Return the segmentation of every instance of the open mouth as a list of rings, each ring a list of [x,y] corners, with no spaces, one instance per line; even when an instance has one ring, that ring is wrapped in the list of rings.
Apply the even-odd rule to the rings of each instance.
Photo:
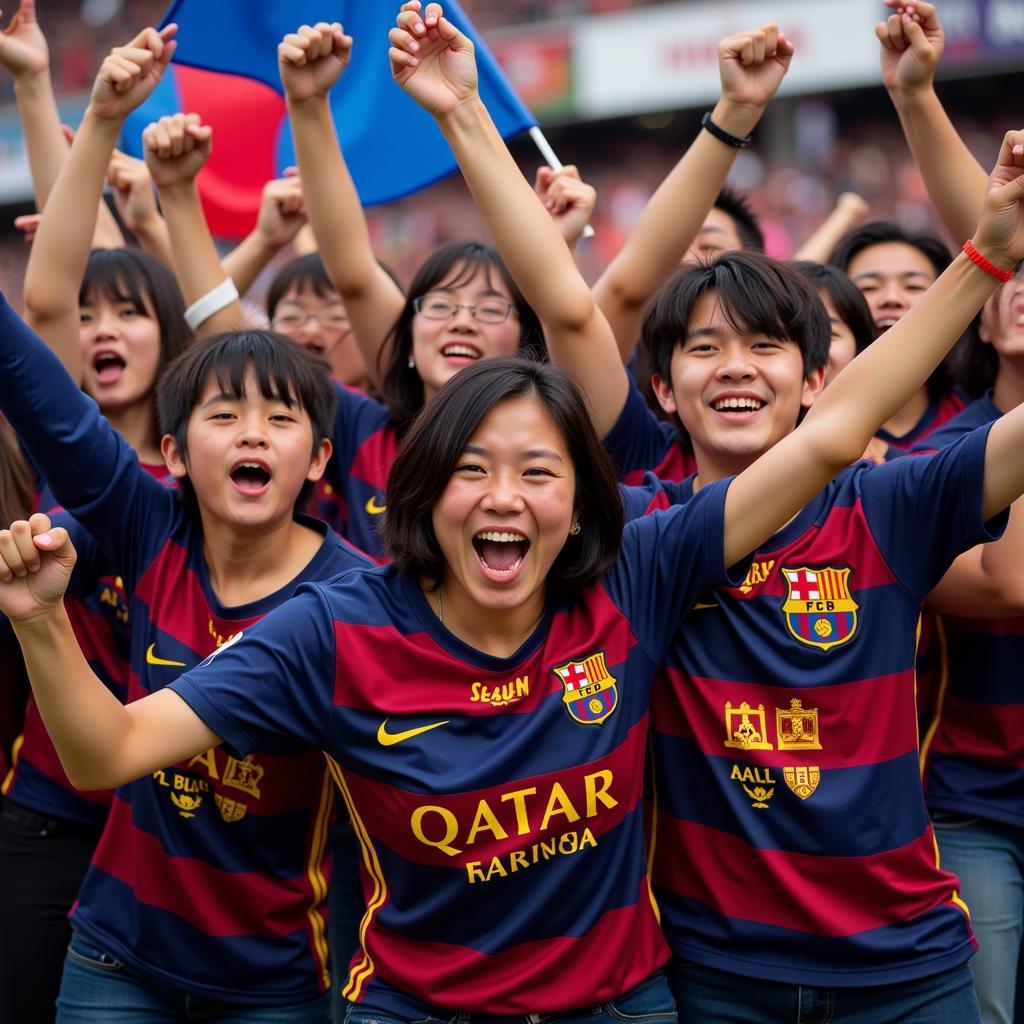
[[[112,352],[100,352],[95,355],[92,365],[98,382],[102,384],[111,384],[117,382],[123,374],[126,364],[123,358]]]
[[[530,547],[530,541],[521,533],[495,530],[482,530],[475,535],[472,542],[480,564],[488,575],[496,579],[507,579],[513,577],[519,570]]]
[[[252,461],[245,461],[237,464],[231,471],[229,475],[236,488],[242,493],[248,495],[257,495],[263,492],[269,484],[271,477],[271,472],[264,464]]]
[[[758,412],[766,403],[759,399],[751,397],[725,397],[712,402],[712,407],[716,412],[728,414],[750,414]]]
[[[441,354],[445,359],[477,361],[481,358],[482,353],[477,347],[461,342],[454,342],[444,345],[441,349]]]

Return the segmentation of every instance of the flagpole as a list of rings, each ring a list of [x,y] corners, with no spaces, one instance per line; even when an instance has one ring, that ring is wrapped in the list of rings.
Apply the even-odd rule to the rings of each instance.
[[[564,166],[559,159],[539,126],[534,126],[529,129],[530,135],[545,162],[555,171],[561,170]],[[582,238],[592,238],[595,233],[593,227],[589,223],[583,228]]]

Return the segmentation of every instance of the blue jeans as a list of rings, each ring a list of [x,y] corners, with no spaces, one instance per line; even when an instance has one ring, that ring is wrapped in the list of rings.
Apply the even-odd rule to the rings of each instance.
[[[836,988],[783,984],[744,977],[681,961],[673,961],[668,967],[668,977],[681,1022],[698,1024],[976,1024],[980,1021],[970,968],[966,965],[918,980],[890,985],[859,988]]]
[[[417,1022],[350,1003],[344,1024],[557,1024],[655,1024],[677,1024],[677,1015],[665,976],[659,972],[619,997],[603,1004],[555,1013],[523,1016],[502,1016],[437,1010]]]
[[[979,950],[972,962],[983,1024],[1011,1024],[1014,1020],[1014,1000],[1024,948],[1024,829],[971,816],[935,811],[932,816],[943,867],[957,874],[961,881],[961,895],[971,911],[971,924],[979,943]]]
[[[68,949],[57,1007],[57,1024],[180,1024],[197,1021],[225,1024],[327,1024],[329,1012],[329,998],[327,992],[309,1002],[288,1006],[241,1006],[189,994],[181,990],[156,984],[134,972],[96,946],[79,932],[73,932]]]

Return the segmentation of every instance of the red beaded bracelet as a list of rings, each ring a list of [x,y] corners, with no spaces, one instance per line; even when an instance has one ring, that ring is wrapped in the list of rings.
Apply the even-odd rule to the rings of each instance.
[[[989,275],[1004,283],[1009,281],[1012,276],[1012,270],[1003,270],[984,257],[975,247],[969,238],[963,245],[963,251],[969,259]]]

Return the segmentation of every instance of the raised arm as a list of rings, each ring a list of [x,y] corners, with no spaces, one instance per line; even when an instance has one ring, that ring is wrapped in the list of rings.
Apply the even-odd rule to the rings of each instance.
[[[999,283],[997,279],[961,253],[912,310],[848,365],[824,391],[798,429],[774,446],[732,482],[726,502],[726,556],[728,565],[747,555],[792,517],[836,473],[859,457],[871,436],[922,385]],[[1007,133],[988,187],[979,223],[973,235],[976,251],[998,268],[1009,270],[1024,254],[1024,131]],[[987,517],[1010,503],[1023,469],[1019,443],[1012,458],[1005,451],[1013,436],[992,430],[987,451],[984,508]]]
[[[960,244],[974,230],[986,191],[987,176],[956,131],[934,90],[934,75],[944,47],[944,33],[934,4],[916,0],[884,0],[895,12],[875,27],[880,44],[883,80],[900,120],[906,139],[936,211],[955,243]]]
[[[578,167],[566,164],[557,171],[545,165],[538,168],[534,183],[534,189],[571,251],[575,253],[578,242],[591,219],[597,198],[595,189],[581,179]]]
[[[223,270],[233,281],[240,295],[246,294],[260,273],[277,253],[294,240],[300,231],[307,223],[301,179],[298,173],[290,174],[286,171],[285,177],[268,181],[263,188],[256,226],[250,234],[220,261]]]
[[[796,260],[807,260],[826,264],[837,242],[850,230],[860,224],[867,212],[867,205],[863,198],[854,192],[844,192],[839,196],[832,212],[818,228],[800,247],[792,258]]]
[[[466,181],[512,276],[543,324],[550,353],[586,352],[602,371],[579,377],[591,397],[596,425],[603,433],[610,429],[624,404],[628,383],[609,325],[577,268],[574,258],[550,216],[515,164],[478,95],[476,66],[472,42],[444,17],[439,4],[429,4],[422,19],[418,0],[404,5],[390,34],[392,73],[398,83],[434,117],[453,150]]]
[[[83,655],[61,602],[75,563],[75,550],[65,529],[52,527],[46,515],[36,514],[28,521],[20,521],[0,532],[0,610],[9,617],[21,645],[37,704],[70,781],[81,790],[109,788],[204,751],[221,742],[181,698],[167,689],[126,706],[120,703],[93,672]]]
[[[115,150],[108,167],[107,180],[113,191],[115,206],[126,228],[134,234],[143,250],[147,252],[168,268],[173,267],[169,235],[166,224],[157,207],[150,173],[144,161]]]
[[[294,135],[296,153],[303,184],[307,212],[327,275],[340,295],[368,372],[379,383],[379,368],[387,364],[386,339],[405,302],[400,288],[376,262],[363,209],[340,149],[328,98],[329,92],[348,64],[352,43],[339,24],[320,23],[313,27],[305,26],[284,38],[278,49],[279,67]]]
[[[24,298],[28,317],[76,381],[81,375],[78,335],[78,293],[87,262],[109,162],[126,115],[151,95],[173,53],[176,26],[171,25],[158,32],[147,28],[126,46],[114,49],[101,66],[80,128],[55,181],[35,239],[26,272]]]
[[[739,150],[715,137],[710,131],[700,130],[692,144],[651,198],[622,248],[595,285],[594,293],[614,331],[622,361],[628,363],[638,339],[643,312],[649,300],[675,270],[692,243],[721,188]],[[718,52],[722,94],[711,115],[712,124],[740,140],[750,135],[787,72],[794,47],[773,23],[721,40]],[[587,353],[580,353],[580,362],[592,359]]]
[[[163,117],[142,132],[146,163],[157,189],[169,233],[174,269],[186,303],[190,307],[224,282],[226,277],[206,222],[194,180],[212,150],[212,127],[202,125],[198,114],[178,114]],[[236,298],[201,320],[194,320],[190,325],[200,338],[224,331],[245,327],[240,301]]]

